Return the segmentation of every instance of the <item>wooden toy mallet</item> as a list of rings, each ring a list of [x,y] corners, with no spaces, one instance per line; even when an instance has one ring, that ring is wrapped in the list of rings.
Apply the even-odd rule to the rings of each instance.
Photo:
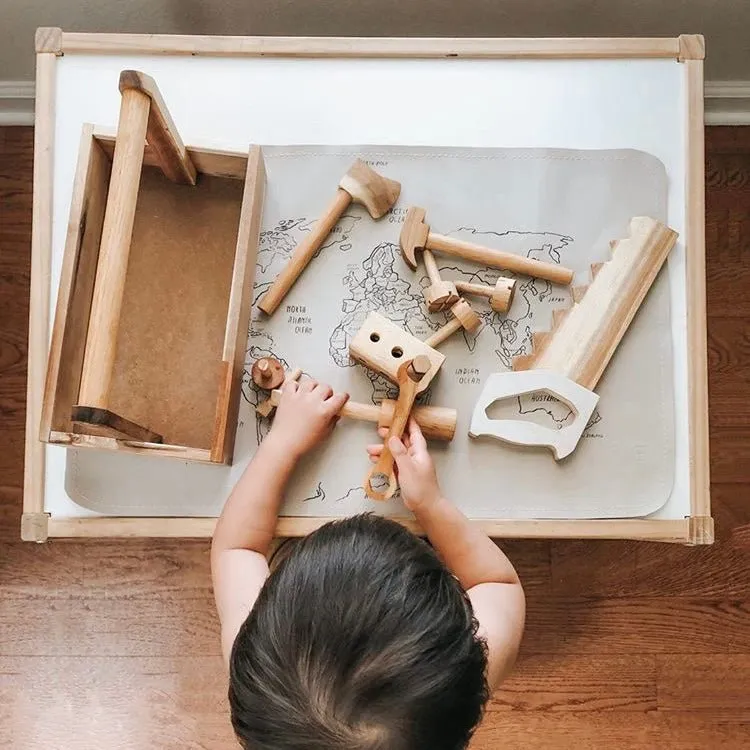
[[[374,219],[380,218],[388,212],[400,195],[401,184],[382,176],[361,160],[357,160],[341,180],[333,200],[305,238],[294,250],[288,263],[259,301],[258,306],[267,315],[273,314],[338,221],[352,202],[362,204]]]

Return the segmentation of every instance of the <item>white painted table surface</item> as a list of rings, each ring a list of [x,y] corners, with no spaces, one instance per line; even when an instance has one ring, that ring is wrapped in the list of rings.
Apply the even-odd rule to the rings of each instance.
[[[546,147],[588,149],[635,148],[651,153],[664,163],[670,181],[668,223],[683,236],[685,227],[685,179],[686,169],[685,88],[682,65],[674,60],[527,60],[226,58],[136,55],[66,55],[57,62],[51,317],[54,311],[81,127],[84,122],[116,128],[120,99],[117,83],[120,70],[135,67],[155,77],[186,144],[243,150],[250,144],[387,144],[480,147]],[[674,487],[669,502],[650,518],[681,519],[689,514],[687,351],[685,248],[680,241],[669,258],[675,363],[676,451]],[[65,493],[65,447],[46,446],[45,510],[58,519],[96,515],[75,504]]]

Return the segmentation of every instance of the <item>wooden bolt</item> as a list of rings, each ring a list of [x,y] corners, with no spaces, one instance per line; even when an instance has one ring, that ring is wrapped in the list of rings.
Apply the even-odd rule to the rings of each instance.
[[[515,290],[516,280],[504,277],[499,277],[496,282],[494,287],[482,284],[464,282],[460,281],[455,282],[455,286],[458,292],[489,298],[491,310],[500,313],[506,313],[509,309],[512,303]]]
[[[399,243],[404,261],[415,271],[417,267],[416,251],[430,250],[491,267],[510,270],[530,276],[545,279],[558,284],[570,284],[573,278],[573,271],[558,265],[544,262],[459,240],[432,232],[429,225],[425,223],[425,209],[418,207],[409,207],[400,235]]]
[[[481,319],[477,313],[473,310],[467,301],[463,299],[459,299],[459,301],[450,308],[450,312],[453,318],[424,341],[425,344],[434,348],[438,346],[442,343],[454,333],[462,328],[470,332],[474,332],[481,326]]]
[[[361,160],[357,160],[339,183],[339,187],[333,200],[307,236],[295,249],[287,265],[277,277],[272,285],[260,300],[258,307],[268,315],[272,315],[345,211],[352,202],[362,204],[374,219],[380,218],[391,208],[398,198],[401,188],[400,183],[383,177]]]
[[[285,380],[285,371],[283,365],[276,359],[272,357],[264,357],[257,360],[253,365],[251,371],[251,376],[255,384],[260,388],[268,390],[272,390],[279,387]]]

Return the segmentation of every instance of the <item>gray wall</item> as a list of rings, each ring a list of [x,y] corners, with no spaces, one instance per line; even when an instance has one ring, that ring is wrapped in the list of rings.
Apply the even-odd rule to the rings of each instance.
[[[34,68],[33,35],[37,26],[58,26],[70,31],[261,35],[461,36],[674,36],[680,33],[703,33],[707,39],[706,79],[714,81],[750,80],[750,0],[376,0],[66,0],[0,0],[0,80],[32,80]]]

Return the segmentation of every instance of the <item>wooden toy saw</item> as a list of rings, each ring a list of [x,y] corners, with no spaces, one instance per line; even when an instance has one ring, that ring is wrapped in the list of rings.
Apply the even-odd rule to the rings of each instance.
[[[491,436],[505,442],[528,446],[544,446],[551,449],[557,461],[573,453],[599,399],[594,389],[678,237],[676,232],[650,217],[635,217],[630,222],[628,238],[612,241],[613,256],[610,261],[592,265],[592,282],[586,287],[574,287],[572,308],[554,310],[552,331],[533,333],[532,353],[514,358],[511,372],[495,373],[489,377],[473,412],[469,433],[471,437]],[[486,409],[497,400],[545,390],[570,407],[575,413],[575,420],[566,427],[555,429],[520,420],[489,419]]]

